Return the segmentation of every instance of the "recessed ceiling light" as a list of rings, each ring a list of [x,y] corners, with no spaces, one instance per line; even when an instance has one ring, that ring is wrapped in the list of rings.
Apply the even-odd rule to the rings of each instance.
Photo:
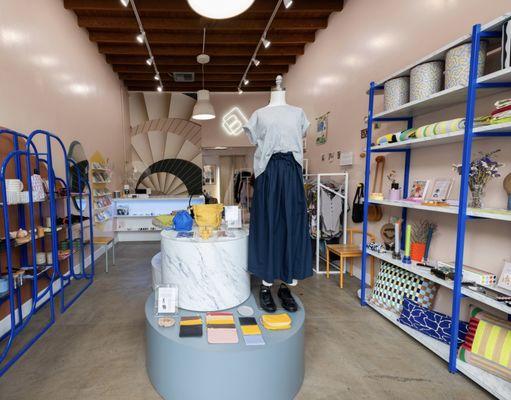
[[[143,44],[145,39],[145,35],[143,32],[141,33],[136,36],[136,40],[137,42],[142,44],[142,42]]]

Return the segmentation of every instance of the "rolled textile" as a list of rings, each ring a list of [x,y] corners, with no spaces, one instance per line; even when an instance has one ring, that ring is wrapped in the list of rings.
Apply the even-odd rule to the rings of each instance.
[[[417,138],[421,138],[430,136],[434,136],[434,134],[436,123],[432,123],[434,124],[428,124],[417,128],[416,136]]]
[[[502,118],[492,118],[491,123],[492,124],[498,124],[507,123],[511,123],[511,117],[506,117]]]
[[[444,134],[464,129],[465,127],[465,118],[458,118],[450,120],[442,121],[436,124],[434,134]]]
[[[381,145],[389,143],[393,143],[397,141],[396,139],[396,135],[399,134],[401,133],[399,132],[396,134],[397,133],[386,134],[380,137],[376,140],[376,144],[379,145]]]
[[[502,99],[495,102],[494,105],[497,109],[505,107],[511,105],[511,98],[507,98],[509,99]]]
[[[506,106],[505,106],[494,109],[491,113],[492,116],[501,112],[502,112],[506,111],[511,110],[511,104]]]
[[[403,141],[415,138],[417,129],[416,128],[413,128],[402,131],[399,135],[396,135],[397,141]]]
[[[498,112],[498,113],[492,115],[492,119],[498,119],[505,118],[511,116],[511,110],[509,110],[507,111]]]

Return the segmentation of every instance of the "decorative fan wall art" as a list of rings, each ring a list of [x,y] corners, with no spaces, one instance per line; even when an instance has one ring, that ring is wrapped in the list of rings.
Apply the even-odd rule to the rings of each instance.
[[[154,194],[177,195],[202,194],[202,156],[200,143],[201,135],[201,126],[196,123],[189,121],[195,100],[185,95],[178,93],[130,93],[130,111],[132,127],[131,132],[131,144],[133,175],[133,183],[136,188],[150,188]]]

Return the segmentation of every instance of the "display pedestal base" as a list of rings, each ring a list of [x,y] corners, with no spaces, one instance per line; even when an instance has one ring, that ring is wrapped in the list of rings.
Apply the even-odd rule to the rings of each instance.
[[[302,304],[295,296],[299,306],[299,311],[290,315],[292,319],[292,329],[283,331],[269,331],[263,328],[260,319],[263,312],[259,310],[253,295],[243,304],[253,307],[266,344],[262,346],[246,346],[239,326],[238,315],[235,309],[229,310],[234,313],[238,332],[239,343],[226,345],[208,344],[205,323],[205,313],[195,313],[181,310],[176,318],[176,326],[169,328],[159,327],[154,312],[154,294],[151,294],[146,303],[146,343],[147,347],[146,362],[148,375],[154,387],[165,400],[257,400],[266,399],[293,400],[302,386],[304,375],[304,323],[305,315]],[[179,338],[179,320],[181,316],[198,315],[202,315],[204,336],[200,338]]]

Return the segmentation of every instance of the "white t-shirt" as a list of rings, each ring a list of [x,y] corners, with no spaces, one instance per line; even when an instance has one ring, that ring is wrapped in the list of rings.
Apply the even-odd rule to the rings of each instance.
[[[263,173],[272,155],[276,153],[283,153],[292,152],[295,159],[301,166],[303,162],[303,139],[306,135],[307,130],[310,124],[303,110],[300,108],[288,105],[281,105],[277,106],[267,106],[255,111],[244,128],[245,133],[248,135],[250,142],[257,146],[254,158],[254,172],[256,177]]]

